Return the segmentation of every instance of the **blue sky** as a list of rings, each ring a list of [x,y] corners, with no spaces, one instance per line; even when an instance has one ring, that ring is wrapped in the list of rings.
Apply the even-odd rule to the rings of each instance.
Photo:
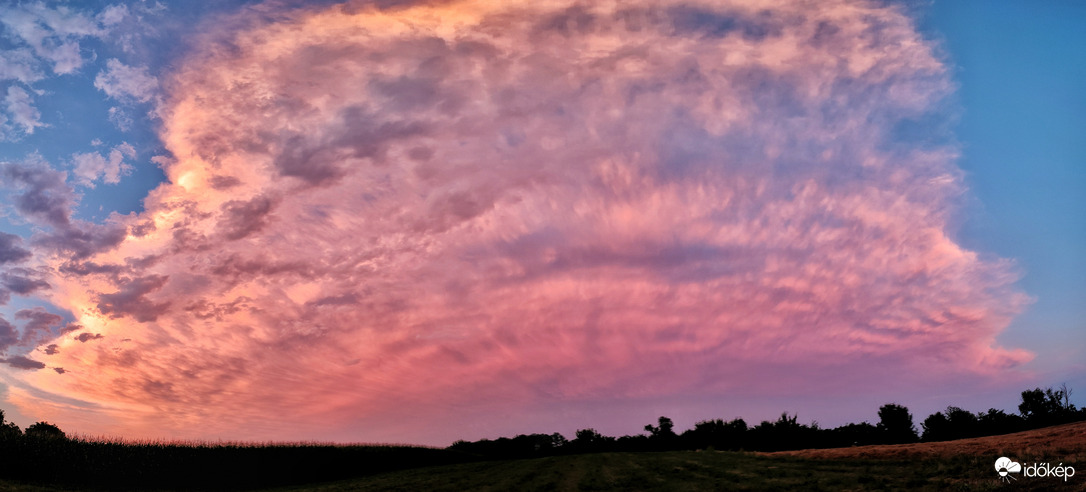
[[[0,13],[0,219],[0,243],[2,283],[0,381],[9,418],[56,421],[88,431],[146,435],[147,429],[184,429],[192,419],[221,420],[227,438],[406,440],[429,443],[538,430],[579,419],[610,434],[632,433],[664,411],[681,427],[701,418],[773,418],[785,409],[830,425],[873,418],[874,409],[890,397],[910,406],[918,420],[950,403],[976,412],[993,406],[1015,411],[1021,389],[1069,383],[1081,405],[1086,386],[1086,3],[1068,1],[917,1],[859,4],[869,15],[819,21],[838,11],[783,2],[760,20],[709,2],[700,10],[664,0],[658,19],[686,15],[665,30],[629,32],[622,42],[660,48],[680,37],[689,52],[652,58],[644,75],[620,63],[604,77],[579,63],[584,40],[606,46],[580,17],[554,12],[552,24],[511,23],[495,37],[509,59],[472,73],[474,48],[432,56],[433,41],[365,9],[325,10],[332,1],[13,2]],[[486,8],[389,9],[388,17],[443,34],[441,22],[464,21],[473,35],[491,35],[473,15]],[[731,99],[710,112],[693,78],[670,77],[723,60],[725,78],[704,82]],[[404,404],[419,418],[460,422],[466,431],[399,429]],[[810,28],[834,41],[823,45],[773,45],[774,36]],[[275,419],[292,412],[330,423],[287,435]],[[627,99],[588,95],[602,80],[635,87]],[[389,39],[347,29],[341,39],[322,30],[347,17]],[[860,75],[823,71],[827,58],[872,65]],[[435,70],[415,79],[395,71],[414,64]],[[696,382],[674,389],[656,373]],[[804,20],[787,26],[770,22],[779,13]],[[151,407],[175,411],[176,421],[162,422]],[[613,429],[595,422],[619,410]],[[442,109],[413,122],[426,103]],[[567,91],[564,82],[577,79],[586,91]],[[671,100],[650,94],[673,87]],[[853,238],[839,227],[855,222]],[[603,121],[617,111],[623,124]]]
[[[1066,380],[1074,387],[1082,387],[1086,342],[1086,274],[1086,142],[1082,135],[1086,125],[1086,13],[1086,5],[1080,2],[938,1],[923,10],[921,25],[932,38],[940,40],[952,64],[959,87],[956,97],[962,109],[955,133],[964,146],[959,164],[967,174],[967,182],[976,200],[962,227],[962,240],[970,247],[1016,260],[1024,275],[1019,284],[1036,302],[1014,321],[1002,338],[1005,342],[1043,353],[1032,363],[1054,382]]]

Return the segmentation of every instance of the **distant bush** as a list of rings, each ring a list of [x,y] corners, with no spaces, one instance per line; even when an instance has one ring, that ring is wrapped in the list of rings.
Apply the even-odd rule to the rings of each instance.
[[[43,421],[30,425],[25,432],[25,436],[30,438],[45,439],[65,439],[66,435],[60,428],[55,425]]]
[[[542,434],[518,435],[511,439],[503,437],[495,440],[484,439],[479,441],[472,442],[461,440],[457,441],[448,448],[449,449],[482,456],[504,456],[508,458],[529,458],[550,455],[567,444],[566,439],[559,432],[550,435]]]
[[[876,426],[866,422],[857,423],[853,423],[838,427],[827,431],[826,439],[828,444],[826,447],[844,447],[877,444],[883,442],[883,432]]]

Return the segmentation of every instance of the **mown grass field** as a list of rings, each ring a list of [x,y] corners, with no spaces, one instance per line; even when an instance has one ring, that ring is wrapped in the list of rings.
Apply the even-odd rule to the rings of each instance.
[[[1003,491],[1038,490],[1086,490],[1086,422],[1005,435],[946,442],[765,453],[698,451],[581,454],[517,460],[483,461],[439,465],[433,463],[453,459],[439,452],[407,448],[359,448],[343,452],[360,453],[350,457],[364,476],[339,480],[317,478],[290,486],[249,485],[238,489],[286,491],[459,491],[470,490],[493,491],[604,491],[801,490],[952,490]],[[992,465],[998,456],[1007,456],[1020,461],[1062,463],[1080,468],[1071,479],[1017,477],[1016,481],[1002,484]],[[74,481],[59,486],[30,482],[0,481],[0,491],[14,490],[45,491],[87,489]],[[195,480],[180,489],[203,490],[209,488],[235,489],[221,482],[209,483]],[[160,483],[148,487],[145,481],[136,490],[173,490],[177,484],[164,477]],[[307,453],[327,452],[315,448],[293,451]],[[197,477],[204,471],[198,467],[187,471]],[[98,482],[97,490],[116,489]]]
[[[408,470],[359,479],[282,490],[362,491],[409,490],[458,491],[463,490],[575,491],[621,490],[668,491],[735,490],[830,490],[931,485],[932,489],[945,489],[946,482],[926,480],[917,474],[910,463],[886,462],[872,463],[764,457],[748,453],[680,451],[682,452],[605,453],[495,462],[486,462]]]
[[[1001,483],[992,466],[995,458],[964,456],[916,460],[844,459],[815,459],[733,452],[682,451],[653,453],[607,453],[443,466],[393,472],[365,478],[275,490],[292,491],[409,491],[422,490],[445,491],[653,491],[762,490],[928,490],[935,491],[958,490],[996,491],[1003,490],[1086,490],[1083,479],[1076,477],[1066,484],[1054,479]]]

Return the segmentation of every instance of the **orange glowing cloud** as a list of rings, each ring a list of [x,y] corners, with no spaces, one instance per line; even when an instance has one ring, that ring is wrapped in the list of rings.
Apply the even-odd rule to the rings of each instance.
[[[914,391],[948,379],[986,381],[1005,376],[1031,354],[999,347],[994,340],[1025,303],[1010,263],[969,252],[954,240],[950,224],[963,189],[953,146],[941,137],[907,140],[897,132],[901,124],[938,115],[952,84],[932,49],[900,11],[867,2],[553,2],[454,2],[381,10],[365,7],[287,12],[228,35],[212,33],[164,83],[162,139],[172,156],[160,160],[169,180],[146,197],[146,212],[118,219],[129,232],[115,247],[77,260],[57,254],[47,266],[52,299],[99,339],[62,338],[34,358],[61,371],[25,372],[9,397],[25,413],[83,426],[84,431],[148,436],[419,441],[437,443],[497,430],[478,416],[501,414],[501,426],[526,425],[508,414],[595,401],[650,402],[687,394],[717,402],[735,394],[834,391],[835,380],[860,391],[905,373],[898,383]]]

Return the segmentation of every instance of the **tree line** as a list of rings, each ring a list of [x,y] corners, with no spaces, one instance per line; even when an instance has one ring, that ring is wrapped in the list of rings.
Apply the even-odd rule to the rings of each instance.
[[[878,409],[878,424],[852,423],[834,428],[821,428],[816,422],[809,425],[798,423],[798,416],[784,413],[775,421],[764,421],[752,427],[740,417],[729,421],[720,419],[699,421],[689,430],[677,432],[671,419],[661,415],[656,423],[644,426],[645,434],[616,437],[606,436],[591,428],[576,430],[574,439],[569,440],[560,433],[518,435],[512,438],[484,439],[476,441],[459,440],[448,448],[480,456],[506,459],[580,453],[621,451],[626,452],[708,449],[725,450],[770,451],[941,441],[1010,433],[1082,420],[1086,420],[1086,408],[1078,409],[1070,401],[1071,390],[1064,385],[1057,388],[1023,390],[1017,414],[1010,414],[994,408],[976,414],[951,405],[944,411],[934,413],[923,420],[918,431],[909,409],[896,403],[888,403]]]
[[[879,408],[877,425],[866,422],[852,423],[834,428],[822,428],[816,423],[800,424],[797,416],[784,413],[775,421],[765,421],[752,427],[740,417],[726,422],[721,419],[698,421],[692,429],[678,433],[671,418],[660,416],[656,423],[644,426],[645,434],[616,437],[606,436],[591,428],[576,430],[574,439],[569,440],[560,433],[519,435],[515,437],[454,442],[448,449],[486,457],[514,458],[576,453],[616,451],[655,451],[695,449],[770,451],[941,441],[1010,433],[1086,419],[1086,408],[1078,409],[1070,401],[1071,390],[1065,384],[1058,388],[1023,390],[1018,415],[991,408],[984,412],[975,413],[953,406],[932,414],[922,421],[918,430],[908,409],[896,403],[888,403]],[[47,422],[37,422],[23,430],[11,422],[5,422],[4,413],[0,409],[0,451],[10,447],[4,444],[20,441],[67,440],[66,435],[58,426]]]
[[[37,422],[27,427],[25,431],[21,429],[13,422],[5,422],[5,413],[0,409],[0,441],[5,441],[19,438],[42,439],[62,439],[67,438],[65,434],[60,428],[53,424],[43,421]]]

